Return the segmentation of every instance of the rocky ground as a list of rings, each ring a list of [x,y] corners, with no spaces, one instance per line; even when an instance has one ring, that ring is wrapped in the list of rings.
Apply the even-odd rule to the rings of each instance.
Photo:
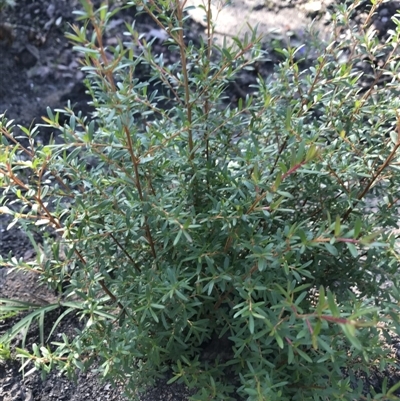
[[[5,112],[19,124],[29,126],[34,122],[40,122],[40,117],[46,114],[46,107],[63,108],[69,98],[76,108],[87,114],[91,111],[82,81],[83,75],[78,69],[79,59],[64,36],[69,24],[74,22],[73,10],[79,8],[79,0],[18,0],[14,8],[0,11],[0,114]],[[265,35],[265,46],[272,48],[273,40],[286,41],[290,39],[299,44],[307,40],[305,27],[316,17],[316,29],[320,30],[322,39],[328,37],[330,13],[333,1],[285,0],[232,0],[230,6],[221,11],[217,28],[219,38],[236,34],[238,27],[238,15],[241,22],[241,35],[246,29],[245,19],[252,24],[260,23],[260,31]],[[54,371],[44,381],[37,372],[23,377],[17,362],[9,360],[0,363],[0,401],[41,401],[59,400],[72,401],[95,400],[99,401],[123,400],[121,387],[114,388],[111,383],[101,383],[94,372],[79,375],[77,383],[72,383]],[[8,273],[6,269],[0,269],[0,297],[31,301],[50,300],[54,295],[37,285],[35,274]],[[34,251],[28,237],[17,227],[7,230],[10,221],[0,214],[0,255],[4,256],[10,254],[28,260],[34,256]],[[142,401],[186,401],[189,394],[184,387],[174,384],[169,386],[162,382],[142,397]],[[400,6],[400,2],[388,1],[379,9],[374,21],[375,27],[383,37],[388,29],[393,28],[390,18]],[[255,78],[251,73],[244,73],[229,89],[229,97],[232,102],[245,95]],[[202,16],[193,10],[189,38],[195,40],[203,33]],[[137,28],[150,37],[163,34],[147,19],[141,16],[137,21]],[[261,72],[265,75],[271,72],[273,67],[279,60],[278,55],[271,52],[270,61],[261,66]],[[72,333],[78,322],[72,318],[64,321],[58,332]],[[112,43],[114,35],[118,35],[118,18],[114,29],[109,33],[108,40]],[[0,321],[0,333],[10,328],[10,322]],[[356,16],[355,22],[363,23],[365,7]],[[41,139],[45,142],[52,133],[42,128]],[[136,15],[127,13],[119,21],[134,19]],[[37,334],[29,333],[29,342],[34,342]],[[311,60],[313,51],[308,53]],[[195,5],[196,0],[188,0]],[[274,28],[279,29],[271,33]]]

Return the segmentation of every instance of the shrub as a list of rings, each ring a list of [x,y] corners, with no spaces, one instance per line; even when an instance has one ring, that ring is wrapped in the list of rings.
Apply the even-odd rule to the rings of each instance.
[[[15,6],[16,3],[15,0],[0,0],[0,10],[4,8],[4,7],[11,6],[11,7]]]
[[[88,0],[82,0],[83,10],[77,14],[84,24],[67,34],[82,55],[86,81],[96,111],[89,117],[73,111],[70,104],[65,110],[48,111],[45,123],[62,133],[65,142],[44,144],[37,139],[41,128],[22,129],[25,142],[14,136],[14,123],[3,116],[0,168],[3,193],[1,211],[13,216],[13,224],[24,220],[28,231],[43,229],[46,241],[33,264],[9,257],[2,265],[37,271],[44,283],[61,292],[58,304],[35,307],[24,323],[2,337],[1,343],[8,345],[17,332],[51,308],[62,308],[57,324],[69,313],[79,313],[83,323],[75,338],[49,342],[18,349],[16,354],[46,370],[56,366],[69,373],[90,367],[96,361],[104,378],[124,381],[128,395],[134,396],[157,378],[172,370],[171,382],[177,380],[198,391],[192,400],[228,399],[236,394],[246,400],[297,400],[370,399],[370,393],[357,378],[377,367],[382,370],[392,362],[389,344],[391,332],[398,332],[399,292],[398,288],[397,209],[399,184],[398,163],[400,132],[398,69],[399,19],[393,18],[396,28],[385,43],[380,43],[369,24],[380,1],[374,1],[364,27],[353,26],[350,16],[357,6],[338,6],[331,42],[307,71],[298,68],[300,48],[280,48],[284,60],[270,77],[258,77],[254,95],[239,100],[236,105],[224,105],[225,88],[241,70],[250,68],[267,57],[255,30],[242,41],[235,38],[232,45],[219,46],[214,42],[211,14],[207,13],[207,38],[194,43],[185,39],[184,2],[134,0],[111,10],[104,4],[96,10]],[[179,62],[169,63],[128,24],[125,40],[106,48],[103,40],[108,24],[122,6],[146,13],[168,34],[168,51],[179,56]],[[386,383],[377,399],[390,399],[399,385],[387,390]],[[134,73],[138,69],[148,71],[149,79],[144,81]],[[2,300],[6,308],[17,305],[11,300]],[[60,114],[66,114],[66,124],[60,125]]]

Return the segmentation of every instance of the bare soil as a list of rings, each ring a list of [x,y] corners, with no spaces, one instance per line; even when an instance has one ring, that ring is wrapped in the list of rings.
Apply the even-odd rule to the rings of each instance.
[[[72,11],[79,8],[79,0],[18,0],[16,7],[0,11],[0,114],[4,112],[18,124],[29,126],[33,123],[39,123],[41,116],[46,115],[46,108],[63,108],[69,98],[76,109],[90,114],[89,98],[82,83],[83,75],[79,70],[79,58],[65,38],[64,33],[74,21]],[[76,383],[71,382],[56,371],[43,380],[37,371],[25,377],[19,370],[19,362],[11,359],[0,363],[0,401],[47,401],[54,400],[77,401],[91,400],[102,401],[123,400],[122,388],[115,383],[101,383],[95,372],[80,374]],[[0,272],[0,297],[24,300],[34,302],[52,302],[55,295],[37,284],[35,273],[8,272],[4,267]],[[7,230],[10,220],[0,214],[0,255],[5,256],[9,254],[28,260],[36,255],[27,235],[17,226]],[[164,380],[142,397],[142,401],[184,401],[188,399],[189,393],[184,387],[176,384],[168,386]],[[393,28],[390,18],[400,6],[400,1],[386,2],[379,10],[373,22],[383,39],[388,29]],[[229,98],[232,103],[249,92],[249,85],[255,82],[256,74],[245,72],[229,89]],[[283,9],[295,9],[311,2],[286,0],[282,1],[258,1],[253,13],[268,7],[271,12],[281,13]],[[311,18],[317,17],[321,22],[329,13],[329,7],[316,8],[305,12],[303,7],[301,12],[311,23]],[[65,332],[72,336],[79,323],[75,317],[64,320],[55,335]],[[157,29],[147,17],[138,17],[136,26],[144,32],[154,36]],[[264,75],[269,74],[280,57],[271,51],[271,60],[260,67],[259,71]],[[203,31],[201,23],[192,21],[189,39],[196,40]],[[107,40],[111,43],[119,33],[123,24],[116,24],[114,29],[109,32]],[[376,378],[365,379],[379,389],[382,374],[377,374]],[[9,328],[14,321],[0,321],[0,334]],[[33,328],[28,335],[28,344],[37,341],[37,331]],[[47,141],[52,132],[41,128],[40,140]],[[355,21],[362,24],[367,5],[357,15]],[[133,20],[135,14],[125,14],[122,18]],[[392,372],[392,382],[399,372]]]

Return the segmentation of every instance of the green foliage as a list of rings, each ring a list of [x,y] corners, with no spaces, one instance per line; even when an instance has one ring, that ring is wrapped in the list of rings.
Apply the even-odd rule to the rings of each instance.
[[[209,38],[196,43],[186,41],[183,6],[178,1],[128,2],[166,28],[169,52],[179,55],[179,62],[169,63],[130,26],[118,45],[104,49],[102,35],[118,9],[109,10],[105,4],[97,10],[87,0],[82,0],[83,10],[78,14],[84,25],[67,34],[83,57],[88,86],[96,111],[91,117],[67,110],[49,111],[45,123],[62,133],[65,143],[42,144],[37,138],[40,128],[30,131],[22,127],[25,142],[15,141],[13,121],[1,120],[0,180],[4,190],[1,212],[26,221],[31,230],[51,230],[44,252],[39,252],[35,266],[44,282],[63,293],[61,299],[72,298],[67,310],[81,314],[83,325],[76,337],[28,350],[20,348],[19,355],[47,370],[55,364],[72,375],[76,367],[84,369],[97,359],[103,377],[123,381],[130,397],[170,369],[174,380],[198,390],[193,400],[228,399],[236,393],[244,399],[277,401],[316,400],[393,399],[396,388],[384,385],[381,394],[368,396],[357,378],[377,367],[382,370],[393,363],[388,345],[391,333],[399,331],[399,293],[397,232],[398,152],[400,145],[400,108],[398,76],[399,16],[393,18],[396,28],[385,43],[380,43],[369,26],[353,27],[349,17],[356,7],[342,5],[334,17],[334,35],[313,66],[301,71],[296,48],[279,49],[285,58],[271,77],[259,77],[255,94],[226,107],[224,90],[239,72],[268,57],[255,31],[242,41],[236,38],[231,46],[219,47],[213,40],[213,23],[208,21]],[[24,261],[2,260],[1,264],[26,270]],[[142,80],[135,70],[147,70],[151,79]],[[66,125],[58,124],[61,112],[68,116]],[[381,1],[373,1],[372,14]],[[10,333],[1,342],[11,341]],[[35,316],[44,316],[41,308]]]
[[[14,0],[0,0],[0,10],[5,7],[14,7],[16,5],[16,1]]]

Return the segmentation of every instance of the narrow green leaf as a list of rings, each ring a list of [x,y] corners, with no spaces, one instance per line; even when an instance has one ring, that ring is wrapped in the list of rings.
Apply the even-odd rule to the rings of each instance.
[[[294,347],[290,346],[288,348],[288,363],[289,365],[292,364],[294,357],[293,348]]]
[[[354,238],[358,238],[359,235],[361,231],[362,222],[360,218],[361,217],[357,217],[357,218],[354,225]]]
[[[383,381],[382,384],[382,394],[386,394],[387,388],[387,376],[385,376]]]
[[[286,110],[285,126],[286,130],[290,131],[292,124],[292,119],[293,111],[289,106]]]
[[[338,237],[340,235],[341,229],[341,225],[340,216],[336,216],[335,225],[334,233],[335,237]]]
[[[152,308],[149,308],[149,310],[150,314],[156,323],[160,322],[159,321],[158,316],[157,316]]]
[[[346,245],[349,250],[351,254],[354,258],[358,258],[358,253],[357,249],[354,244],[347,242],[346,241]]]
[[[338,257],[338,252],[336,247],[333,245],[329,243],[324,243],[324,246],[330,254],[336,257],[337,255]]]
[[[391,131],[389,135],[390,135],[390,138],[393,143],[393,144],[397,144],[398,140],[398,135],[396,131]]]
[[[325,296],[325,291],[323,286],[321,284],[319,291],[319,297],[317,306],[316,311],[318,315],[319,316],[320,316],[325,308],[325,301],[326,303]]]
[[[69,308],[61,314],[53,325],[53,326],[48,336],[46,341],[48,342],[55,329],[56,329],[58,325],[66,315],[75,310],[73,308]]]
[[[337,306],[334,298],[332,293],[328,288],[327,292],[327,296],[329,308],[331,312],[334,317],[338,317],[341,315]]]
[[[355,333],[356,333],[355,327],[353,324],[349,323],[350,324],[340,324],[340,326],[343,332],[352,345],[353,346],[358,350],[362,350],[363,348],[360,342],[356,337]]]
[[[400,381],[398,382],[390,388],[386,394],[388,396],[392,395],[394,392],[400,388]]]
[[[282,337],[281,337],[276,331],[274,335],[278,345],[282,350],[284,347],[284,345]]]
[[[312,363],[312,360],[311,359],[306,353],[299,349],[296,349],[296,352],[305,360],[310,363]]]
[[[174,240],[173,245],[174,246],[176,246],[178,243],[182,235],[183,231],[181,230],[179,230],[177,235]]]
[[[155,309],[165,309],[165,306],[163,305],[152,303],[151,302],[150,306]]]
[[[250,315],[249,318],[249,330],[251,334],[254,334],[254,319],[252,315]]]

